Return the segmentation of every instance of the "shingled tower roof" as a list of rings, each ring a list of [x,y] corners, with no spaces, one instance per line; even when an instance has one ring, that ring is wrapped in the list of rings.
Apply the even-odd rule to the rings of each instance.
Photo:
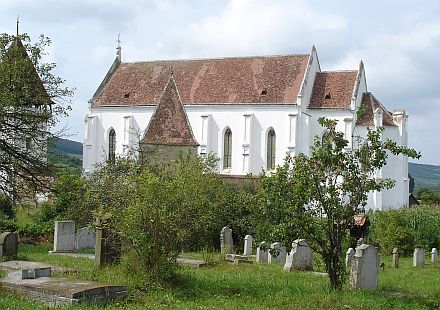
[[[199,145],[195,139],[185,111],[177,87],[173,74],[171,73],[167,84],[161,96],[157,106],[141,141],[141,144],[170,145],[176,145],[197,146]]]
[[[0,65],[5,66],[7,71],[14,70],[14,79],[8,83],[14,83],[14,91],[19,92],[23,101],[22,104],[31,104],[36,106],[48,104],[49,105],[53,104],[34,65],[31,60],[19,36],[15,36],[10,46],[6,52],[3,58]]]

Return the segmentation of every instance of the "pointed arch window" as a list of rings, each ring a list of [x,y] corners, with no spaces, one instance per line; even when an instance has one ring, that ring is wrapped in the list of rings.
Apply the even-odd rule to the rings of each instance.
[[[116,134],[114,129],[111,129],[109,133],[109,137],[108,142],[109,140],[109,146],[108,150],[109,158],[108,158],[110,162],[114,162],[115,160],[116,139]]]
[[[274,170],[275,168],[276,145],[276,135],[274,130],[270,129],[267,136],[267,170]]]
[[[224,135],[223,162],[223,169],[230,169],[231,167],[232,153],[232,133],[230,129],[228,128],[227,128]]]

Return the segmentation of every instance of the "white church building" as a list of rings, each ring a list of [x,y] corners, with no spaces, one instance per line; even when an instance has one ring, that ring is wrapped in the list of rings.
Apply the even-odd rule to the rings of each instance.
[[[390,113],[367,89],[364,66],[361,61],[358,70],[321,71],[316,49],[312,48],[310,54],[296,54],[290,55],[134,62],[121,62],[121,48],[118,46],[116,59],[89,104],[89,111],[85,118],[84,154],[83,167],[86,174],[91,172],[97,164],[137,148],[141,139],[146,136],[150,121],[171,79],[184,116],[180,115],[182,124],[170,125],[165,121],[157,127],[164,131],[163,144],[185,143],[179,136],[179,130],[186,131],[199,155],[213,153],[219,158],[218,172],[229,176],[258,175],[264,170],[269,171],[282,164],[287,152],[293,155],[301,153],[308,154],[316,136],[322,136],[325,131],[317,122],[318,118],[324,116],[338,121],[337,130],[343,132],[351,147],[355,136],[366,136],[367,128],[384,127],[383,139],[389,138],[403,146],[407,146],[407,114],[401,109]],[[367,209],[381,209],[397,208],[408,204],[408,157],[389,154],[387,165],[379,171],[377,177],[389,177],[397,182],[393,189],[369,193]],[[367,112],[362,119],[357,119],[356,112],[362,105]],[[185,120],[189,123],[188,128],[183,124]]]

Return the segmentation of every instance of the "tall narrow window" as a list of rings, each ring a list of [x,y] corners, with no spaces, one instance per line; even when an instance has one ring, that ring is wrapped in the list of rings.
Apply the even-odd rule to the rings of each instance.
[[[111,129],[109,133],[109,149],[108,147],[109,160],[110,162],[114,162],[115,161],[115,157],[116,139],[116,134],[114,129]]]
[[[231,168],[232,150],[232,133],[230,129],[229,128],[225,131],[224,138],[224,145],[223,164],[223,169],[229,169]]]
[[[275,169],[275,165],[276,145],[276,136],[275,132],[272,128],[268,133],[267,140],[267,170],[271,170]]]

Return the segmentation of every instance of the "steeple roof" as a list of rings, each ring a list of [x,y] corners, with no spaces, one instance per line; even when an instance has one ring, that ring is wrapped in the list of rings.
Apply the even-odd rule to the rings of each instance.
[[[13,79],[10,83],[14,83],[13,90],[23,102],[17,102],[18,104],[29,105],[29,104],[36,105],[52,104],[53,103],[48,94],[40,77],[19,36],[15,36],[10,46],[2,58],[0,64],[5,72],[14,72]]]
[[[185,111],[177,87],[173,74],[171,73],[167,84],[160,98],[159,102],[149,123],[140,144],[173,145],[178,145],[197,146],[199,145],[195,139]]]

